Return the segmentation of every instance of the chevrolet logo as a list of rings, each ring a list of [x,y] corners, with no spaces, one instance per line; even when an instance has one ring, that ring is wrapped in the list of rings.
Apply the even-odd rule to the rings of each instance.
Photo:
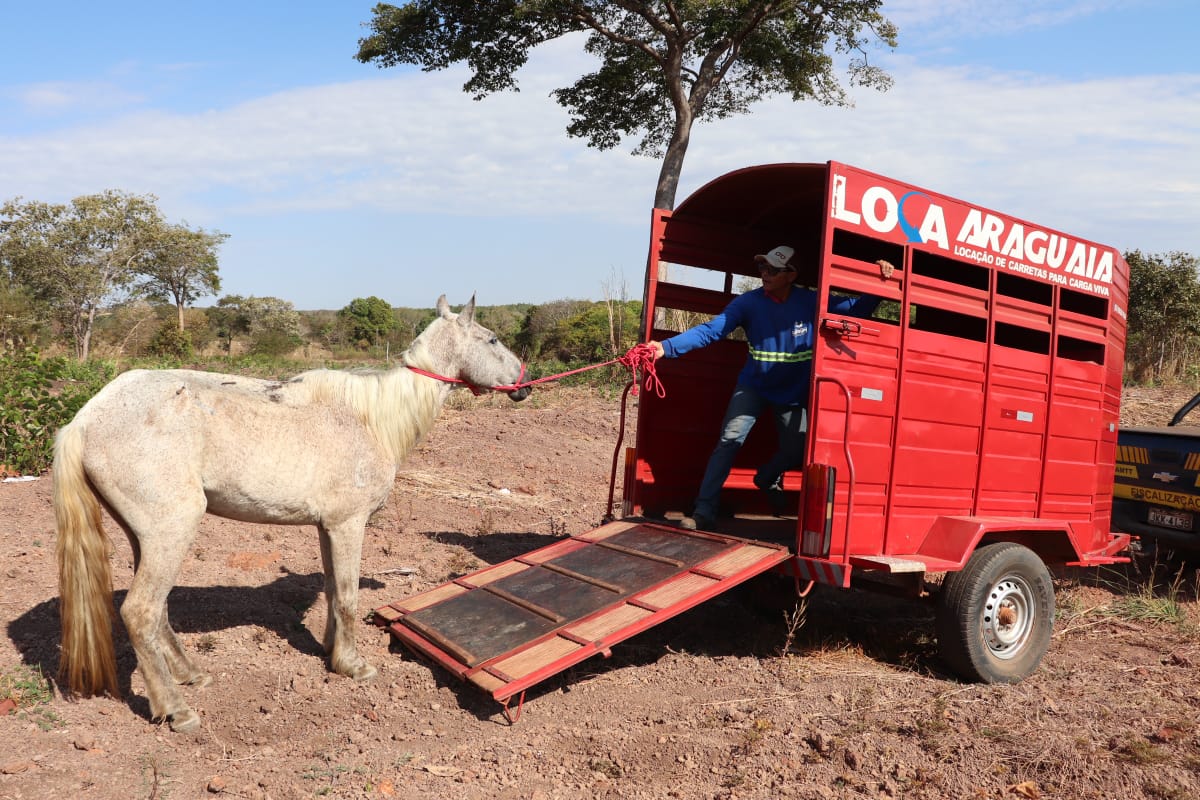
[[[1165,483],[1171,483],[1177,480],[1179,476],[1168,472],[1157,472],[1152,475],[1153,480],[1158,480]]]

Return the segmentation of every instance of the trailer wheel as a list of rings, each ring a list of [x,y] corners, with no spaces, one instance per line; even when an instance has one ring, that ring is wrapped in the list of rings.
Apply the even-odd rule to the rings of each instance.
[[[939,651],[944,661],[964,679],[989,683],[1016,683],[1036,670],[1048,648],[1051,639],[1055,602],[1052,580],[1046,566],[1034,552],[1016,543],[1000,542],[977,548],[963,570],[946,575],[937,607],[937,630]]]

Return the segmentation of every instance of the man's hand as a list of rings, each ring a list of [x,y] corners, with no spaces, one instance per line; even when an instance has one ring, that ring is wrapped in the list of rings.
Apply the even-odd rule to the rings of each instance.
[[[883,279],[889,279],[892,275],[895,269],[893,265],[888,260],[880,259],[875,262],[880,268],[880,274]]]
[[[649,343],[653,350],[654,354],[654,360],[661,359],[664,355],[664,349],[662,343],[657,341],[651,341]]]

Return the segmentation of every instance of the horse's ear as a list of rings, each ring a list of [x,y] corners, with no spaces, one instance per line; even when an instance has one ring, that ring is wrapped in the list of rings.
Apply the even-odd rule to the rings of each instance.
[[[475,305],[475,295],[473,294],[470,300],[463,308],[459,315],[459,321],[465,325],[470,325],[473,321]]]
[[[436,308],[439,316],[443,318],[448,318],[452,316],[450,308],[445,295],[443,294],[437,299]]]

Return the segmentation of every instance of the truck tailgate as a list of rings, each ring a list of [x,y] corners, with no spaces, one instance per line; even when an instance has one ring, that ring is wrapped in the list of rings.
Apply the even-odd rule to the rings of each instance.
[[[1117,461],[1114,485],[1114,527],[1169,546],[1200,547],[1200,430],[1192,426],[1121,428],[1118,433]]]

